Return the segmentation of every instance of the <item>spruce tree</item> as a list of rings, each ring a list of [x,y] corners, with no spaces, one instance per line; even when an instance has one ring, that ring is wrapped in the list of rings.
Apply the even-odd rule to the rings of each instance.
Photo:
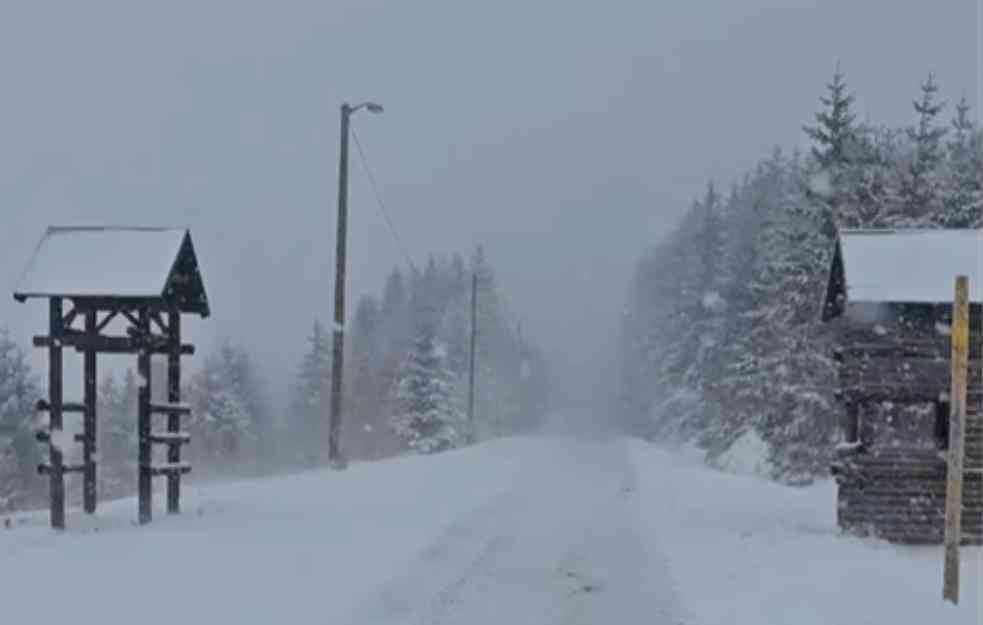
[[[321,427],[326,414],[329,400],[332,353],[331,337],[324,332],[322,324],[315,319],[308,341],[308,346],[298,370],[297,379],[293,387],[293,394],[287,428],[288,446],[298,451],[295,461],[299,461],[305,466],[315,466],[320,456],[320,443]]]
[[[853,156],[852,150],[853,146],[855,114],[851,111],[855,98],[854,94],[849,93],[838,63],[832,81],[827,84],[828,95],[819,99],[825,109],[815,114],[816,126],[804,126],[804,131],[816,144],[812,149],[812,154],[822,168],[832,170],[849,163]]]
[[[24,507],[37,493],[35,468],[40,460],[38,445],[34,441],[33,422],[34,402],[40,395],[36,380],[32,373],[25,353],[10,337],[5,328],[0,328],[0,510]]]
[[[260,381],[247,350],[225,339],[215,351],[206,358],[202,369],[193,376],[190,392],[193,409],[191,423],[195,451],[203,455],[202,460],[214,468],[232,467],[236,462],[255,461],[256,444],[264,426],[264,409]]]
[[[917,127],[907,129],[908,136],[912,144],[912,150],[907,166],[903,172],[900,186],[901,206],[901,213],[894,221],[894,225],[911,226],[921,226],[934,221],[933,217],[941,212],[941,192],[940,169],[943,157],[942,140],[948,129],[937,125],[936,119],[944,107],[944,103],[937,101],[938,87],[934,79],[934,75],[930,73],[921,87],[922,94],[920,100],[914,101],[913,105],[918,117]]]
[[[392,428],[406,443],[409,447],[421,453],[435,453],[459,445],[463,440],[464,417],[453,395],[451,374],[446,365],[446,349],[437,344],[435,328],[430,324],[424,323],[420,326],[408,358],[402,369],[397,386],[394,410],[391,420]]]
[[[947,166],[943,194],[942,209],[936,220],[940,226],[954,228],[979,227],[983,225],[983,135],[973,122],[970,115],[970,106],[964,95],[956,107],[956,114],[952,122],[953,133],[947,147]]]

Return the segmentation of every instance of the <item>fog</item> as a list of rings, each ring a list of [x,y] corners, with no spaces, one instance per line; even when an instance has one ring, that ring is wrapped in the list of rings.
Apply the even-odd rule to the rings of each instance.
[[[602,396],[615,362],[619,313],[633,264],[645,247],[657,242],[710,177],[724,187],[775,145],[804,145],[801,124],[809,122],[837,60],[858,95],[858,110],[888,124],[909,123],[920,79],[933,70],[947,99],[979,93],[978,6],[970,0],[940,2],[760,0],[686,3],[454,2],[188,2],[148,5],[97,1],[80,4],[21,3],[6,7],[0,29],[0,212],[0,321],[25,342],[43,327],[44,304],[17,305],[8,297],[37,239],[48,224],[188,225],[192,230],[215,315],[191,326],[192,338],[206,347],[222,336],[242,337],[255,352],[281,394],[314,317],[328,319],[331,302],[339,104],[373,98],[387,108],[382,116],[359,114],[353,122],[401,237],[416,264],[432,252],[463,251],[483,242],[515,316],[548,353],[564,401],[577,405]],[[353,151],[349,271],[351,296],[380,290],[385,273],[404,260],[379,214],[363,171]]]

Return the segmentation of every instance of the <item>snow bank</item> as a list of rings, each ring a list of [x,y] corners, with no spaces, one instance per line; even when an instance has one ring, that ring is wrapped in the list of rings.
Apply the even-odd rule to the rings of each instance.
[[[161,597],[175,596],[181,622],[255,624],[340,622],[357,602],[435,539],[456,519],[468,515],[507,489],[517,478],[518,469],[531,444],[524,440],[507,440],[448,453],[433,459],[407,458],[370,464],[357,464],[340,473],[321,471],[264,480],[186,488],[183,495],[184,515],[168,518],[161,509],[163,481],[157,481],[155,520],[151,526],[135,527],[136,501],[129,499],[101,506],[97,517],[86,517],[74,510],[68,517],[69,530],[59,536],[47,527],[47,515],[40,513],[9,518],[14,529],[0,529],[0,612],[4,623],[57,623],[78,621],[80,607],[90,606],[100,625],[130,624],[139,613],[141,625],[173,624],[175,613],[161,602]],[[56,602],[51,600],[48,577],[57,570]]]
[[[901,547],[874,540],[864,540],[840,535],[835,522],[835,485],[828,480],[807,488],[792,488],[761,480],[716,472],[692,460],[633,439],[629,446],[640,477],[639,493],[643,526],[659,538],[661,549],[669,559],[678,590],[694,622],[703,625],[733,624],[750,625],[842,625],[887,624],[978,625],[983,619],[980,588],[983,578],[980,548],[964,548],[962,566],[962,601],[958,607],[942,602],[942,547]]]

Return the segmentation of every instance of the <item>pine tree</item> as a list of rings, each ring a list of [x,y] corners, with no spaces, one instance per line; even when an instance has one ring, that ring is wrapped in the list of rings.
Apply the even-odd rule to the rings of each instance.
[[[193,376],[190,392],[193,411],[191,425],[195,442],[194,451],[203,455],[201,460],[215,468],[229,466],[232,462],[255,461],[255,446],[263,426],[264,411],[260,383],[248,352],[227,340],[222,342],[217,350],[206,358],[203,368]]]
[[[33,424],[34,402],[41,394],[24,352],[10,337],[6,329],[0,328],[0,510],[22,507],[37,494],[34,468],[40,460],[38,448],[34,440]]]
[[[386,408],[384,403],[388,381],[382,376],[385,359],[381,342],[381,306],[373,296],[363,296],[358,303],[353,320],[351,351],[349,362],[349,407],[347,413],[345,441],[351,458],[372,458],[380,456],[387,446]]]
[[[393,429],[411,448],[421,453],[435,453],[456,446],[462,442],[464,421],[463,415],[453,396],[451,375],[446,366],[446,350],[437,344],[435,328],[425,323],[419,329],[415,342],[398,381],[395,408],[391,421]]]
[[[394,268],[387,278],[382,297],[380,315],[380,338],[383,352],[392,358],[386,364],[386,369],[392,374],[394,369],[402,359],[402,355],[407,349],[410,338],[410,304],[408,290],[404,276],[398,268]]]
[[[299,460],[306,466],[315,466],[320,456],[320,441],[322,425],[327,412],[331,374],[332,350],[331,338],[324,333],[321,323],[315,319],[311,334],[308,338],[308,349],[303,357],[294,386],[287,431],[290,448],[297,450]]]
[[[912,152],[902,176],[900,187],[901,213],[894,221],[894,225],[913,226],[924,225],[941,211],[941,197],[940,166],[943,158],[942,141],[947,129],[936,125],[936,119],[944,107],[944,103],[936,101],[938,87],[934,80],[934,76],[930,73],[927,80],[921,85],[922,95],[920,100],[912,103],[919,118],[917,127],[908,129],[908,135],[912,145]]]
[[[812,160],[815,165],[812,177],[814,183],[805,186],[813,198],[817,212],[816,217],[827,236],[833,236],[837,224],[855,225],[858,219],[855,215],[851,196],[852,186],[848,176],[858,163],[866,158],[855,122],[855,114],[851,111],[856,96],[849,92],[838,63],[832,81],[827,84],[828,95],[819,99],[825,109],[815,115],[817,125],[802,127],[814,144],[811,151]]]
[[[856,117],[851,108],[855,98],[854,94],[848,92],[845,80],[838,63],[832,82],[827,84],[828,95],[819,99],[826,109],[816,114],[816,126],[804,126],[804,131],[816,144],[812,149],[812,154],[821,167],[828,170],[834,170],[849,163],[853,157],[854,122]]]
[[[956,106],[956,117],[952,120],[953,134],[947,146],[947,164],[941,211],[935,220],[941,227],[959,228],[983,226],[983,134],[975,125],[970,116],[970,106],[964,95]]]

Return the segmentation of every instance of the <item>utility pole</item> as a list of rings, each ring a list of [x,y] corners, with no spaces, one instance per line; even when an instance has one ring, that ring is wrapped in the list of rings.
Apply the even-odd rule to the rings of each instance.
[[[381,113],[383,109],[380,105],[368,101],[353,107],[344,102],[341,106],[340,149],[338,179],[336,248],[335,299],[333,341],[331,402],[328,438],[328,460],[330,465],[336,468],[344,468],[345,464],[340,447],[340,435],[342,415],[342,400],[344,353],[345,300],[347,224],[348,166],[350,116],[363,107],[374,113]]]
[[[469,372],[468,405],[469,434],[472,443],[476,442],[475,423],[475,378],[476,356],[477,326],[477,287],[478,277],[476,271],[472,276],[471,319],[470,354]]]

